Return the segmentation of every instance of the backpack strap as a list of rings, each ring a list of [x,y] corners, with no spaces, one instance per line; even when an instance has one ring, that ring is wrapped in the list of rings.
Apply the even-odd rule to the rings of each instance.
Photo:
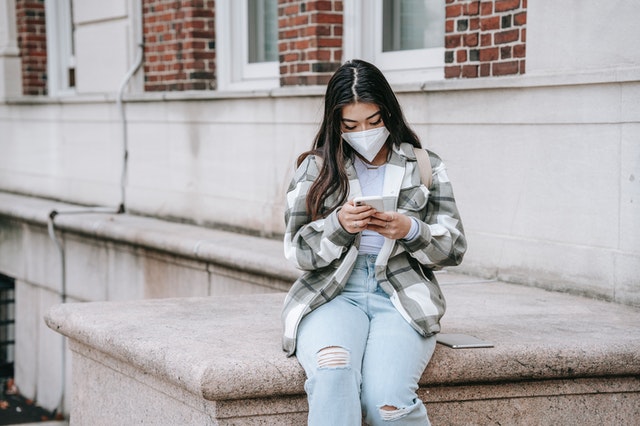
[[[420,148],[414,147],[414,152],[417,160],[421,178],[421,182],[428,188],[430,188],[432,181],[432,169],[428,152],[425,150]]]

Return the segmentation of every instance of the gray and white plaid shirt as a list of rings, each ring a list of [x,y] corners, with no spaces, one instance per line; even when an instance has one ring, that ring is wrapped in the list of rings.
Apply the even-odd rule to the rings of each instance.
[[[394,148],[386,167],[383,188],[385,211],[396,211],[418,219],[420,227],[419,236],[411,241],[386,239],[376,261],[376,277],[380,286],[390,297],[392,303],[417,332],[425,337],[440,331],[439,321],[445,311],[446,303],[432,271],[441,267],[459,265],[466,250],[466,239],[444,163],[436,154],[429,152],[434,180],[428,190],[422,183],[412,145],[404,143]],[[318,174],[318,164],[313,156],[308,156],[297,169],[287,192],[285,217],[286,227],[284,242],[285,256],[304,272],[292,286],[285,300],[282,313],[283,329],[283,349],[291,356],[295,351],[297,329],[301,319],[307,314],[339,294],[346,284],[358,254],[359,234],[350,234],[340,224],[337,216],[338,208],[324,218],[312,221],[306,210],[306,198],[308,190]],[[345,166],[348,175],[350,191],[349,200],[362,194],[356,171],[351,161],[347,159]],[[331,197],[326,204],[333,203]]]

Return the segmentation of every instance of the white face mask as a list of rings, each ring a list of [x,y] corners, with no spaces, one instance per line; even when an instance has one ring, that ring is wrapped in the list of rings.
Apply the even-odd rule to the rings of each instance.
[[[364,131],[354,132],[342,133],[342,138],[358,153],[369,162],[372,162],[386,141],[390,133],[384,126]]]

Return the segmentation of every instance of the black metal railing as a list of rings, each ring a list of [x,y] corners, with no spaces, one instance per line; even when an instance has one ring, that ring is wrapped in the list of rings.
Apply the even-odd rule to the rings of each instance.
[[[7,276],[0,274],[0,378],[13,378],[14,368],[15,326],[15,280]]]

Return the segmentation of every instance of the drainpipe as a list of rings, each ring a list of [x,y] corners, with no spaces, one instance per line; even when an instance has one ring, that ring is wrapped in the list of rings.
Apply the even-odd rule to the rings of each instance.
[[[120,184],[120,202],[118,208],[106,207],[91,207],[68,210],[52,210],[48,217],[48,232],[50,237],[54,242],[59,252],[61,268],[60,280],[61,284],[61,303],[66,303],[67,298],[65,248],[56,235],[55,218],[60,215],[87,214],[91,213],[114,214],[121,214],[126,212],[126,194],[125,190],[127,182],[128,162],[128,139],[126,115],[123,102],[124,92],[131,79],[140,68],[143,61],[144,47],[142,25],[142,0],[135,1],[133,15],[138,24],[133,26],[136,33],[136,40],[137,54],[134,63],[125,75],[119,88],[116,103],[119,112],[122,131],[123,160]],[[63,339],[60,401],[54,413],[64,414],[64,398],[66,390],[66,339]]]
[[[123,79],[118,92],[117,105],[120,114],[121,122],[123,150],[123,161],[121,179],[121,200],[119,208],[120,214],[126,211],[125,205],[126,201],[126,192],[125,192],[128,174],[128,144],[127,121],[123,100],[124,92],[130,80],[142,65],[144,52],[142,9],[142,0],[135,2],[135,9],[134,13],[139,23],[134,29],[136,32],[137,57],[133,65]]]

